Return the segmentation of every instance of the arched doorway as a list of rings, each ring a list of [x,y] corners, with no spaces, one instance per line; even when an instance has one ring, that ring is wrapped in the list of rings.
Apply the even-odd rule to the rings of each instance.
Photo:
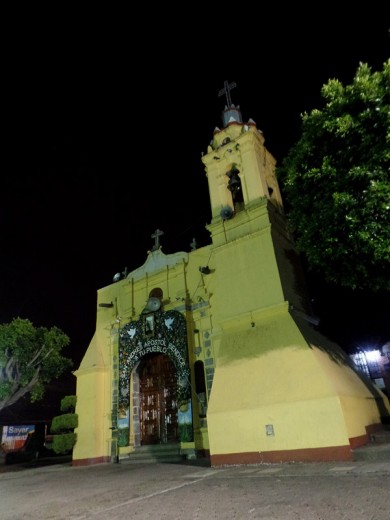
[[[141,445],[160,444],[178,442],[178,415],[176,389],[176,378],[175,367],[168,356],[160,353],[145,355],[141,361],[138,372],[139,376],[140,402],[140,423]]]

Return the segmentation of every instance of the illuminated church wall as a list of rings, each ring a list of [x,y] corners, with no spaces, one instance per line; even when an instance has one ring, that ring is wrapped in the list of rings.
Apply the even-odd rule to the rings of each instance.
[[[155,245],[147,254],[144,264],[117,281],[97,291],[96,333],[77,371],[77,412],[79,416],[78,438],[73,454],[73,465],[113,461],[117,456],[130,457],[141,444],[140,407],[148,385],[147,369],[153,370],[153,359],[173,365],[177,414],[187,426],[192,415],[192,432],[182,426],[178,442],[183,453],[206,454],[213,465],[292,461],[352,460],[352,448],[368,443],[370,433],[380,426],[383,413],[390,416],[390,404],[384,394],[367,379],[358,374],[342,349],[317,332],[316,319],[312,314],[301,267],[286,221],[275,172],[275,160],[265,147],[263,135],[254,121],[243,122],[240,110],[232,105],[225,110],[223,129],[216,128],[206,154],[202,156],[209,187],[212,220],[206,227],[210,234],[211,244],[188,252],[164,253],[159,230],[154,233]]]

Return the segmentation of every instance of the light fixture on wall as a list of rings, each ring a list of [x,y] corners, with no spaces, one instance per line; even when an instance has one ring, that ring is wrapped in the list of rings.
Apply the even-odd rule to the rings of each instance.
[[[122,279],[127,277],[128,271],[127,267],[125,267],[124,271],[116,273],[113,277],[113,282],[117,282],[121,280]]]
[[[228,220],[232,218],[234,213],[233,209],[229,206],[227,205],[221,208],[220,215],[223,220]]]

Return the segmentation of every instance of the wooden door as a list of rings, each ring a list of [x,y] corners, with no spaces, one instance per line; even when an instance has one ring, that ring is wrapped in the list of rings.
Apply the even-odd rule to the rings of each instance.
[[[153,354],[144,358],[141,365],[139,373],[140,377],[140,409],[141,445],[178,442],[178,418],[176,396],[176,376],[174,366],[167,355],[161,354]]]

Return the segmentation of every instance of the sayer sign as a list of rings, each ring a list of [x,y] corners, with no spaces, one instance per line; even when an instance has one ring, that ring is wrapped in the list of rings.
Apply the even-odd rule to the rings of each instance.
[[[17,450],[22,448],[27,438],[28,434],[35,431],[35,425],[12,425],[10,426],[4,426],[2,436],[2,446],[5,451]]]

